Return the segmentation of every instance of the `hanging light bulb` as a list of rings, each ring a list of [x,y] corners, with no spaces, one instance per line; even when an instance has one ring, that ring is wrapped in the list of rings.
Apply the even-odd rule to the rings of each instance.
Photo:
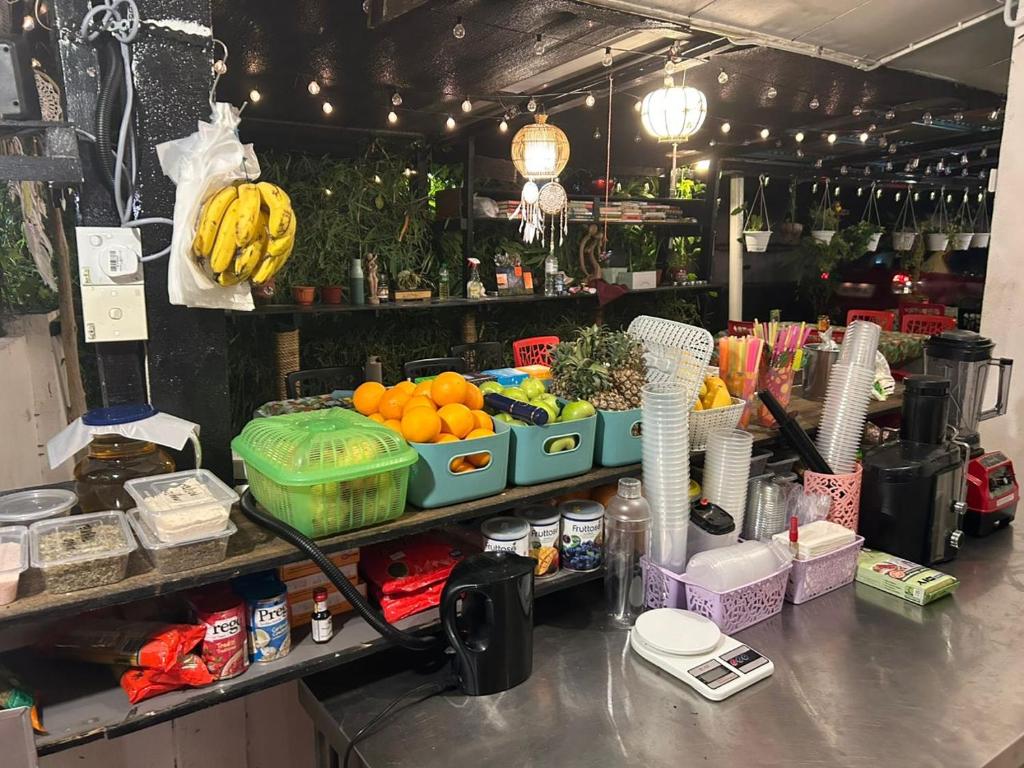
[[[468,113],[472,111],[473,105],[471,101],[467,95],[464,100],[461,104],[461,108],[464,113]]]
[[[895,154],[897,151],[898,147],[896,143],[889,144],[887,153],[891,154]]]
[[[885,113],[885,120],[891,120],[895,119],[896,115],[895,110],[890,108]]]
[[[761,129],[760,134],[759,134],[762,139],[765,139],[769,138],[770,134],[770,130],[766,127]]]
[[[637,133],[634,137],[634,142],[638,144],[641,143],[642,139],[641,135]]]
[[[834,133],[830,133],[827,137],[827,142],[830,144],[835,144],[838,138],[836,134]]]
[[[310,95],[317,96],[320,92],[321,88],[318,82],[314,79],[309,82],[307,86],[307,89]]]
[[[452,34],[454,38],[460,40],[464,38],[466,33],[465,27],[462,23],[462,17],[458,16],[455,24],[452,29]]]
[[[642,111],[642,102],[638,100],[634,105],[634,110],[639,113]]]
[[[871,123],[868,127],[868,132],[871,133],[875,132],[877,130],[877,126],[875,123]]]
[[[897,203],[901,200],[902,195],[900,191],[896,191],[894,198]]]
[[[861,197],[863,193],[863,188],[862,186],[858,186],[856,193],[858,197]]]
[[[841,175],[847,175],[848,173],[848,166],[844,164],[840,167],[840,171]]]
[[[852,110],[852,116],[859,117],[863,112],[863,108],[859,105],[855,105]]]
[[[951,203],[953,199],[953,195],[951,193],[946,195],[946,204]]]
[[[611,67],[613,64],[613,60],[612,51],[611,47],[606,47],[602,59],[602,66],[607,67]]]
[[[963,177],[967,177],[968,175],[968,169],[964,167],[961,171],[961,176]]]
[[[980,152],[980,157],[983,158],[987,158],[989,153],[988,149],[987,147],[983,147]]]
[[[819,183],[815,182],[812,185],[812,194],[817,192],[818,188],[818,184]]]
[[[958,111],[953,114],[953,120],[959,123],[964,121],[965,114],[961,111]]]
[[[396,90],[391,97],[391,102],[393,106],[397,107],[402,105],[403,99],[400,93]]]
[[[773,86],[769,86],[766,91],[766,97],[769,99],[773,99],[777,97],[778,93],[777,89]]]
[[[326,197],[329,197],[333,195],[333,191],[329,188],[324,188],[323,192]]]
[[[534,53],[539,56],[543,55],[546,49],[546,45],[543,39],[542,34],[538,33],[535,38],[535,42],[533,48]]]
[[[922,116],[922,120],[923,124],[928,125],[933,125],[933,115],[929,112],[925,112]]]
[[[869,135],[867,132],[861,132],[858,137],[861,143],[865,143],[868,141]]]
[[[983,180],[987,178],[987,170],[983,169],[978,172],[978,178]],[[980,202],[983,194],[979,193],[979,202]]]
[[[920,193],[918,192],[914,192],[913,199],[916,202],[920,200]]]
[[[387,115],[387,119],[390,124],[396,124],[399,118],[396,112],[392,109]]]
[[[724,70],[720,70],[717,78],[720,85],[725,85],[729,80],[729,76]]]
[[[249,101],[255,104],[260,102],[262,98],[262,94],[256,89],[252,89],[249,93]]]
[[[716,140],[712,139],[708,142],[708,146],[710,147],[714,147],[717,143]]]
[[[813,96],[810,101],[808,105],[811,110],[816,110],[820,107],[820,102],[817,96]]]
[[[794,140],[798,143],[802,143],[804,141],[805,135],[802,131],[798,131],[794,136]]]
[[[36,27],[36,20],[32,14],[27,14],[23,17],[22,24],[22,28],[24,32],[29,32],[33,31]]]
[[[888,139],[884,136],[880,136],[878,140],[878,144],[880,148],[886,148],[888,145]]]
[[[328,101],[324,101],[322,105],[322,110],[325,115],[329,115],[333,113],[334,109],[332,104]]]
[[[961,155],[960,160],[960,162],[962,166],[964,166],[968,165],[969,161],[968,156],[966,152],[965,152]]]
[[[892,172],[894,168],[894,165],[892,161],[887,161],[885,165],[885,170],[888,172]]]
[[[925,175],[928,176],[932,175],[933,171],[933,169],[931,165],[927,165],[925,169]]]
[[[528,111],[532,113],[536,112],[538,108],[538,105],[535,99],[532,96],[528,101],[526,106]]]
[[[509,127],[507,119],[503,118],[499,123],[499,131],[503,133],[507,132]]]
[[[595,127],[594,131],[592,135],[594,140],[598,140],[601,139],[602,135],[599,127]]]
[[[445,124],[447,130],[454,130],[456,126],[456,122],[453,116],[449,114],[447,117]]]
[[[990,112],[988,117],[990,121],[994,122],[999,120],[1001,115],[1001,111],[998,107]]]
[[[728,122],[722,122],[720,129],[723,134],[728,134],[731,130],[731,124]]]
[[[592,93],[588,93],[585,99],[585,105],[588,107],[594,107],[596,103],[596,99]]]
[[[802,149],[798,148],[797,147],[796,153],[796,157],[798,158],[802,158],[804,157],[804,153]]]
[[[817,158],[814,164],[815,168],[822,168],[823,164],[823,162],[822,158]]]
[[[945,169],[945,165],[944,158],[940,158],[940,159],[936,165],[936,172],[943,172]]]
[[[864,170],[863,171],[863,175],[867,176],[871,176],[871,171],[870,166],[865,166]]]
[[[881,189],[877,189],[875,194],[876,198],[877,199],[881,199],[883,190]]]
[[[840,186],[836,185],[834,189],[834,196],[838,198],[840,196],[841,190]]]
[[[920,157],[916,157],[911,160],[910,164],[913,169],[917,169],[918,168],[920,163]]]

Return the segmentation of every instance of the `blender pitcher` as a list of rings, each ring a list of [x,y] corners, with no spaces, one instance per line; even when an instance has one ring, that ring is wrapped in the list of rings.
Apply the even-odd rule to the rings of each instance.
[[[926,374],[936,375],[949,380],[951,401],[949,412],[949,424],[955,428],[960,439],[970,444],[973,452],[979,450],[978,422],[1006,413],[1013,360],[992,357],[993,341],[976,333],[964,330],[949,330],[929,339],[925,344],[924,370]],[[990,366],[998,366],[999,372],[997,399],[994,407],[982,410],[982,402]]]

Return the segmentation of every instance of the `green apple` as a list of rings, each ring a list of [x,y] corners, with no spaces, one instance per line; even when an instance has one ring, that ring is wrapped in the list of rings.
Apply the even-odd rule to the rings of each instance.
[[[501,394],[508,398],[524,402],[529,402],[530,398],[526,394],[520,387],[506,387],[501,392]]]
[[[576,446],[576,439],[572,436],[567,436],[554,440],[547,445],[547,453],[556,453],[568,451],[574,449]]]
[[[531,398],[531,401],[539,400],[549,402],[557,408],[558,406],[558,400],[557,396],[552,393],[546,392]]]
[[[531,377],[529,377],[519,384],[520,387],[527,395],[529,399],[533,399],[546,392],[545,384],[541,380]]]
[[[547,412],[549,417],[547,423],[551,424],[556,422],[559,414],[556,408],[547,402],[538,400],[533,400],[530,404]]]
[[[590,402],[583,400],[576,400],[568,403],[562,408],[561,421],[569,421],[587,418],[595,415],[596,411],[594,407]]]
[[[501,394],[503,389],[502,385],[498,382],[494,380],[489,380],[480,384],[479,388],[482,394]]]
[[[500,412],[495,414],[494,414],[493,418],[497,420],[505,423],[510,424],[517,420],[510,414],[505,412]]]

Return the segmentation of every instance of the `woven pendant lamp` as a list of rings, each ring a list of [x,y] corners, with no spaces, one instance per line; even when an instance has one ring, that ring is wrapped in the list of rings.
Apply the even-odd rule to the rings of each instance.
[[[554,178],[564,169],[569,159],[570,147],[566,134],[555,125],[548,123],[546,114],[536,114],[535,123],[524,126],[513,137],[511,147],[511,158],[518,172],[524,177],[530,180]]]

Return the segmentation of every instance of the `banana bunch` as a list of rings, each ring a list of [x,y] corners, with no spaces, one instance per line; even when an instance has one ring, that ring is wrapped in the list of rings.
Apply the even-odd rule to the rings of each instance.
[[[287,194],[276,185],[266,182],[252,183],[244,182],[223,187],[209,196],[201,208],[197,230],[192,245],[193,254],[199,263],[207,266],[219,284],[225,286],[235,285],[247,279],[256,285],[267,282],[284,266],[293,251],[296,228],[296,217]]]

